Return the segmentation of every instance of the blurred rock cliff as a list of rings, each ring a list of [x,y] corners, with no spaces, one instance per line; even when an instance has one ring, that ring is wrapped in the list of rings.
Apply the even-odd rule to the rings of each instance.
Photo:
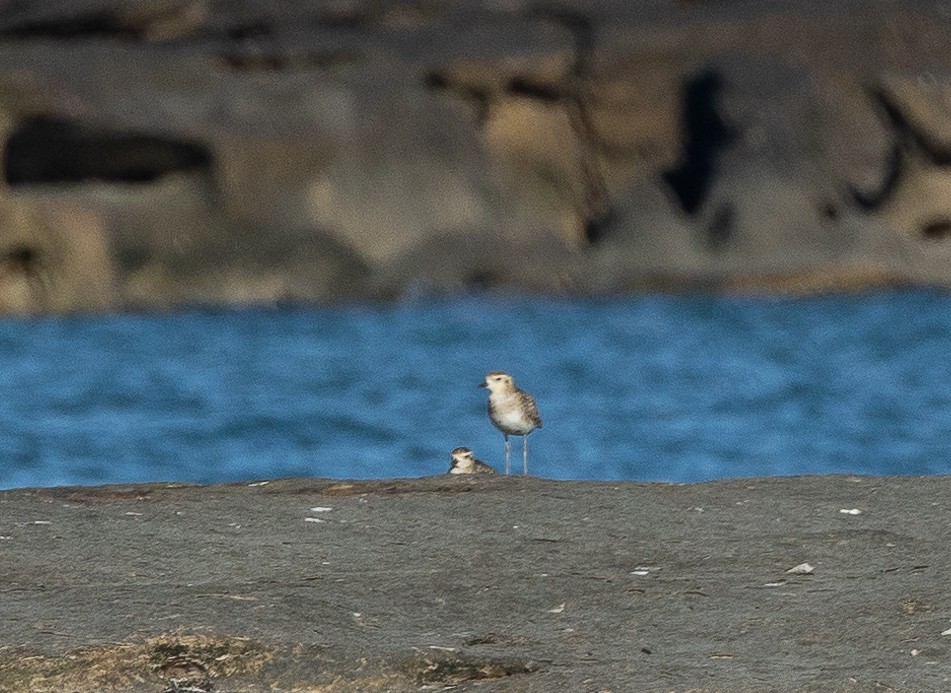
[[[808,292],[909,283],[951,286],[951,5],[934,1],[842,0],[482,0],[54,0],[47,2],[0,2],[0,313],[138,309],[286,301],[321,302],[457,291],[472,286],[510,286],[533,291],[586,294],[651,289]]]

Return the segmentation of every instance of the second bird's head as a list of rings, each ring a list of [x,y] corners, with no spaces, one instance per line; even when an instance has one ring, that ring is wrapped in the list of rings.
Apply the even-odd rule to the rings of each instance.
[[[465,447],[458,447],[453,449],[451,453],[451,459],[456,462],[459,462],[473,459],[473,454],[471,450]]]
[[[471,450],[465,447],[457,447],[451,451],[451,459],[450,474],[455,470],[468,472],[472,470],[475,464],[474,456]]]
[[[487,374],[484,382],[479,384],[479,387],[483,387],[488,389],[490,393],[511,391],[515,388],[514,379],[509,375],[503,372],[495,371]]]

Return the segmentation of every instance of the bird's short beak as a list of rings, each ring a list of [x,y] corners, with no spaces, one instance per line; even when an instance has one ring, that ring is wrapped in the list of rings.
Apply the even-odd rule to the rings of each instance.
[[[487,382],[483,381],[483,382],[478,384],[477,387],[485,388],[488,387]]]

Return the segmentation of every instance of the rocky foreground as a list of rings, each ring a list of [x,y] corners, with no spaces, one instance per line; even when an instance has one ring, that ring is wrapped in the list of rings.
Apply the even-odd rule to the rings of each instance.
[[[167,485],[19,490],[0,493],[0,692],[195,691],[517,691],[526,693],[664,691],[945,691],[951,688],[951,581],[951,477],[909,478],[812,477],[739,480],[691,485],[567,482],[536,479],[450,477],[366,482],[295,480],[207,487]]]
[[[488,0],[303,0],[299,2],[188,0],[56,0],[40,3],[0,2],[0,312],[99,310],[284,301],[340,301],[504,285],[545,292],[588,294],[646,289],[817,292],[905,283],[951,286],[951,14],[942,2],[871,0]]]

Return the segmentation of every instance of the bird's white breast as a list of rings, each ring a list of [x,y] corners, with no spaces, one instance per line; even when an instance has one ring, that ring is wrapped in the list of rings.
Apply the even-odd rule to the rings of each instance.
[[[513,435],[525,435],[534,429],[534,425],[520,405],[518,397],[507,395],[497,396],[493,395],[490,399],[492,421],[500,430]]]

